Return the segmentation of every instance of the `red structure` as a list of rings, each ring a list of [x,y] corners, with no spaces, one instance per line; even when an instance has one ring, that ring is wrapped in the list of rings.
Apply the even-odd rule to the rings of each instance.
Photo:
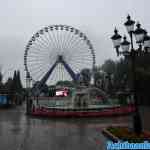
[[[34,116],[45,117],[102,117],[118,115],[125,115],[131,113],[135,111],[135,107],[132,105],[128,105],[130,106],[123,106],[110,108],[100,109],[91,110],[71,109],[60,109],[52,108],[54,109],[46,108],[37,108],[32,111],[32,115]]]

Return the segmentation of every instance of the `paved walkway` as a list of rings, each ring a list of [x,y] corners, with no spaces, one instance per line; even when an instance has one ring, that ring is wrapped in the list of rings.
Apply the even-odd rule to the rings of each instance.
[[[141,106],[140,108],[140,112],[142,120],[143,126],[144,129],[150,131],[150,106]]]
[[[25,114],[25,106],[21,106],[14,109],[10,109],[0,110],[0,150],[104,150],[107,140],[101,133],[102,128],[106,127],[106,126],[119,124],[122,125],[128,125],[131,121],[131,117],[99,118],[86,118],[78,119],[80,118],[70,119],[44,119],[27,117]]]

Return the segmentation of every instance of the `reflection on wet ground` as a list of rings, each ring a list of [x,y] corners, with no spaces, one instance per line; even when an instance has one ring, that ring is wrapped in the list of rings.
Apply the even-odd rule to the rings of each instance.
[[[64,119],[60,118],[53,118],[49,119],[43,118],[37,118],[29,117],[25,115],[25,106],[21,106],[14,109],[10,109],[0,110],[0,150],[100,150],[104,150],[107,141],[105,137],[101,133],[101,129],[109,125],[116,124],[127,125],[131,125],[131,117],[123,116],[125,117],[101,118],[81,118],[83,119],[75,118],[68,118]]]

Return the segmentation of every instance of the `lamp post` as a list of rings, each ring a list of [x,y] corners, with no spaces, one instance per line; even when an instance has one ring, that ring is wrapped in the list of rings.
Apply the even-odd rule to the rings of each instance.
[[[135,61],[138,56],[140,56],[145,55],[149,53],[150,43],[150,36],[148,36],[146,31],[145,30],[141,28],[141,24],[138,22],[136,26],[137,28],[134,30],[135,21],[131,20],[131,18],[128,14],[127,19],[127,20],[124,24],[129,34],[130,40],[132,42],[128,42],[126,36],[123,37],[123,41],[121,43],[122,36],[118,34],[118,32],[116,28],[115,27],[114,34],[111,38],[115,49],[116,49],[117,55],[117,56],[122,55],[126,57],[129,57],[131,61],[132,75],[132,86],[134,101],[135,108],[135,112],[133,118],[133,124],[134,132],[138,134],[140,134],[142,131],[142,124],[140,115],[138,107],[138,101],[137,90],[137,86],[136,67],[136,63]],[[138,49],[135,49],[133,43],[133,35],[135,35],[135,40],[139,47]],[[119,49],[121,45],[122,51],[119,50]]]
[[[29,73],[27,73],[26,76],[26,87],[27,93],[26,97],[27,95],[26,104],[26,111],[27,115],[29,115],[31,110],[30,101],[30,89],[31,79]]]

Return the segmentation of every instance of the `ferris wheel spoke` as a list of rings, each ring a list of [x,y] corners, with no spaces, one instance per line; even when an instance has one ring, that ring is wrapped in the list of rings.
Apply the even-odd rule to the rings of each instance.
[[[67,48],[66,49],[66,53],[70,54],[69,53],[72,55],[72,53],[78,53],[79,49],[76,49],[76,51],[72,49],[74,48],[72,48],[73,46],[71,48],[71,46]],[[72,43],[72,45],[73,45],[73,44]]]
[[[44,48],[48,49],[46,48],[48,48],[47,44],[43,43],[44,42],[40,40],[40,37],[38,37],[37,39],[36,37],[36,41],[32,44],[34,44],[39,47]]]
[[[62,48],[64,51],[65,47],[64,47],[66,36],[68,34],[64,34],[64,29],[61,34],[62,44]]]
[[[48,55],[48,53],[42,52],[37,51],[36,49],[31,49],[34,51],[30,51],[31,54],[42,55]],[[35,50],[36,50],[36,51],[35,52]]]
[[[60,29],[59,31],[59,35],[58,33],[59,37],[59,40],[61,53],[63,53],[64,49],[62,46],[63,46],[63,42],[62,44],[63,40],[62,33]]]
[[[58,73],[59,77],[60,82],[62,80],[61,77],[61,70],[60,65],[62,64],[59,64],[59,75]]]
[[[61,49],[60,37],[59,32],[59,28],[58,31],[55,33],[58,45],[59,51],[59,52],[63,51]]]
[[[42,60],[28,60],[28,63],[26,64],[37,64],[37,65],[41,64],[45,65],[49,65],[49,63],[46,63],[49,61],[45,59],[40,59]]]
[[[61,34],[61,30],[59,28],[58,31],[56,34],[57,40],[59,44],[59,53],[61,54],[63,50],[62,47],[62,43]]]
[[[39,75],[43,75],[42,71],[43,72],[44,71],[43,67],[38,67],[40,68],[34,68],[34,71],[32,71],[30,70],[32,76],[33,74],[35,78],[36,76],[35,80],[37,80],[37,76]]]
[[[32,72],[37,72],[38,70],[46,68],[47,67],[43,67],[43,63],[42,65],[36,66],[37,67],[33,66],[31,72],[34,73]]]
[[[89,59],[90,58],[91,61],[92,58],[91,57],[88,57],[90,56],[82,53],[81,55],[74,55],[71,60],[77,59],[81,59],[81,60],[85,59]]]
[[[73,49],[78,47],[78,50],[81,50],[79,48],[80,46],[83,47],[83,44],[84,46],[87,41],[84,41],[83,38],[79,37],[80,38],[74,41],[73,42],[71,46],[71,47],[68,48]],[[87,45],[86,44],[86,46],[87,46]]]
[[[45,60],[49,62],[51,62],[51,61],[56,59],[56,56],[53,55],[49,56],[45,54],[41,55],[40,57],[40,54],[37,58],[37,55],[30,55],[30,58],[33,58],[31,60],[35,61],[38,60]]]
[[[58,80],[58,73],[57,75],[58,71],[58,68],[56,68],[55,71],[55,79]],[[58,66],[57,65],[57,67],[58,67]]]
[[[56,72],[56,78],[58,81],[58,65],[56,68],[55,74]]]
[[[52,77],[53,75],[53,80],[50,80],[54,82],[53,84],[57,81],[56,72],[54,76],[54,71],[53,73]]]
[[[38,39],[41,43],[47,47],[49,47],[49,42],[43,38],[44,33],[42,34],[38,37]]]
[[[31,65],[38,64],[36,65],[43,63],[45,63],[44,59],[43,61],[39,60],[38,61],[36,60],[37,61],[32,60],[28,60],[28,63],[26,64],[30,65],[31,68],[33,66]]]
[[[79,64],[75,63],[77,64],[72,64],[71,66],[75,73],[79,70],[80,70],[80,64]]]
[[[28,64],[28,66],[32,67],[33,70],[32,71],[35,69],[40,69],[38,68],[43,67],[43,66],[42,62],[41,64],[37,65],[39,64]]]
[[[52,47],[53,49],[57,49],[56,48],[55,44],[54,44],[52,39],[50,39],[49,34],[48,32],[47,34],[46,32],[45,37],[47,40],[49,44],[49,47]]]
[[[32,74],[34,74],[40,78],[41,79],[40,77],[42,77],[44,72],[46,72],[46,68],[48,67],[41,67],[37,69],[35,70],[37,71],[32,71]]]
[[[58,49],[57,46],[56,42],[55,42],[54,38],[52,38],[50,33],[48,31],[48,35],[49,39],[53,44],[55,48],[56,51]]]
[[[61,63],[59,67],[60,75],[59,73],[60,77],[60,80],[63,80],[61,74],[62,76],[61,67]]]
[[[70,31],[66,31],[68,32],[67,36],[68,35],[66,38],[65,48],[67,49],[68,45],[72,44],[71,43],[72,38],[74,38],[74,37],[73,33],[72,35]]]
[[[63,48],[65,48],[66,40],[68,36],[68,31],[66,31],[66,33],[64,37],[63,44]],[[65,32],[64,30],[63,33]]]
[[[58,66],[58,73],[59,71],[58,75],[59,77],[58,76],[59,82],[61,80],[60,75],[61,71],[60,73],[60,63]]]
[[[62,66],[63,68],[62,63],[60,67],[61,71],[61,78],[64,82],[63,74],[63,70]]]
[[[70,31],[69,28],[66,32],[66,36],[64,36],[64,38],[63,49],[67,49],[66,48],[69,43],[69,41],[73,36]]]
[[[53,73],[54,79],[54,81],[57,81],[58,78],[57,75],[58,70],[57,72],[57,66]]]
[[[41,70],[39,76],[38,74],[38,79],[39,77],[41,81],[47,72],[46,71],[48,70]]]
[[[70,40],[65,41],[68,43],[65,45],[65,48],[68,53],[69,52],[71,51],[71,47],[70,49],[71,45],[73,45],[73,41],[78,40],[77,36],[76,35],[72,35],[70,39]]]
[[[59,68],[60,64],[59,63],[58,68],[58,79],[60,82],[60,66]]]
[[[71,44],[73,45],[70,45],[69,49],[75,49],[76,47],[76,50],[78,46],[78,52],[80,50],[79,47],[83,47],[82,44],[82,43],[83,42],[81,38],[80,40],[76,41],[73,43]]]
[[[61,34],[59,29],[57,33],[57,38],[58,40],[60,53],[62,53],[63,50],[62,47]]]
[[[47,51],[50,47],[50,45],[48,41],[46,42],[43,41],[43,37],[39,37],[39,39],[38,39],[41,43],[41,44]],[[52,46],[52,50],[54,47],[55,46]]]
[[[81,40],[77,38],[77,35],[73,35],[75,36],[71,36],[73,37],[69,40],[71,41],[66,42],[68,43],[66,47],[67,50],[71,50],[71,47],[74,43],[76,41]]]
[[[80,65],[87,64],[87,60],[85,63],[83,60],[77,60],[79,61],[75,60],[74,63],[77,63],[75,64],[80,63]],[[89,62],[90,62],[90,61],[89,60]]]
[[[80,50],[76,49],[78,48],[72,49],[73,52],[76,52],[72,54],[72,56],[84,54],[90,56],[91,55],[89,51],[88,52],[86,48],[80,48],[79,46]]]
[[[85,55],[86,56],[91,56],[91,53],[90,55],[89,51],[86,50],[88,49],[79,47],[78,48],[71,49],[75,52],[77,53],[72,54],[72,57],[77,56]],[[79,48],[79,51],[78,49]]]
[[[57,50],[59,51],[59,48],[57,39],[55,34],[53,30],[52,32],[53,38],[57,46]]]
[[[42,62],[46,60],[43,58],[30,57],[30,59],[28,56],[27,60],[31,62],[39,61],[43,61]]]
[[[88,62],[86,59],[86,62],[83,62],[83,60],[77,60],[79,61],[74,60],[76,61],[71,61],[70,64],[74,63],[75,64],[80,64],[78,65],[83,66],[84,64],[88,65],[86,66],[89,67],[88,64],[92,64],[93,63],[89,63],[92,61],[88,60]],[[84,59],[84,61],[85,61],[85,60]],[[91,66],[92,65],[90,65],[90,66]]]
[[[33,43],[30,50],[32,49],[38,51],[38,52],[43,52],[44,51],[45,52],[48,48],[43,45],[35,43]],[[41,50],[42,50],[43,51],[41,51]]]
[[[48,59],[48,54],[41,53],[37,53],[33,51],[33,52],[28,53],[31,55],[27,58],[33,58],[31,57],[35,58],[33,57],[38,58],[47,57]]]
[[[61,39],[60,34],[58,29],[58,33],[57,31],[56,36],[58,44],[60,55],[62,52],[61,41],[60,37]]]
[[[65,81],[65,74],[64,76],[65,72],[63,71],[65,71],[62,65],[62,77]]]
[[[66,46],[67,42],[66,44],[69,34],[68,36],[69,32],[70,31],[66,31],[66,35],[64,30],[63,32],[63,36],[64,34],[63,41],[63,47],[62,45],[63,49],[67,50],[66,49]]]
[[[48,45],[49,47],[51,45],[52,47],[51,43],[52,44],[47,35],[47,33],[46,31],[44,35],[43,33],[44,38],[45,38]]]
[[[40,45],[36,44],[34,46],[33,44],[31,48],[35,51],[45,53],[49,53],[50,49],[52,52],[53,48],[54,47],[49,48],[51,47],[46,48],[48,47],[41,47]]]
[[[64,82],[63,73],[63,68],[62,67],[63,67],[61,63],[61,76],[61,77]]]
[[[73,60],[79,59],[83,60],[84,57],[90,58],[89,55],[82,53],[77,54],[79,55],[74,54],[71,56],[70,54],[67,59],[66,57],[66,61],[70,61],[68,62],[73,61],[75,61]],[[92,59],[91,58],[91,60],[92,60]]]
[[[48,82],[53,83],[50,81],[55,81],[55,77],[53,73],[53,71],[50,77],[46,83],[50,83]]]
[[[71,49],[72,45],[74,45],[82,40],[82,39],[77,36],[77,35],[74,35],[72,39],[71,39],[69,43],[68,41],[67,49]]]
[[[88,56],[90,55],[82,54],[80,55],[74,55],[71,59],[71,60],[78,59],[82,59],[83,61],[83,58],[88,58],[92,59]]]
[[[49,47],[49,43],[47,39],[48,38],[43,38],[43,36],[46,37],[45,34],[43,34],[38,38],[41,39],[41,42],[42,40],[44,44],[45,42],[45,46],[46,44],[48,48]],[[46,39],[46,40],[45,41],[45,39]]]
[[[28,61],[27,65],[28,64],[31,68],[32,65],[38,65],[36,66],[43,65],[47,65],[49,64],[44,61],[35,61],[37,62],[33,61]]]
[[[72,66],[76,66],[75,65],[80,67],[78,68],[82,68],[85,64],[88,68],[88,63],[86,63],[88,62],[84,63],[81,61],[76,62],[78,61],[75,62],[70,64],[72,64]]]
[[[85,67],[89,67],[89,65],[88,64],[92,64],[87,62],[86,63],[83,63],[83,61],[76,61],[74,62],[74,65],[78,65],[81,66],[81,69],[84,65]],[[91,65],[90,66],[91,66]]]

